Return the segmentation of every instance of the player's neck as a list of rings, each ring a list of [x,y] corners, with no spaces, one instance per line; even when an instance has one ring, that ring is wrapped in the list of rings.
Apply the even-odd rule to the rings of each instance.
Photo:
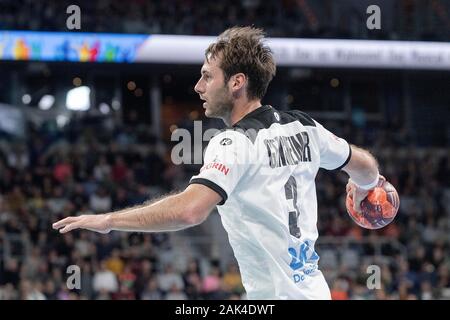
[[[261,101],[259,100],[252,100],[242,104],[243,105],[235,105],[232,110],[230,115],[230,119],[227,120],[229,121],[225,121],[228,125],[232,126],[233,125],[239,121],[249,113],[255,110],[260,107],[261,107]]]

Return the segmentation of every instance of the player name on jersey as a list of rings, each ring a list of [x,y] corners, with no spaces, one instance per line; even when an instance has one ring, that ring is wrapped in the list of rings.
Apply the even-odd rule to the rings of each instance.
[[[309,137],[307,132],[302,132],[292,136],[280,136],[269,139],[265,139],[264,142],[267,148],[270,161],[271,168],[280,167],[290,165],[295,165],[301,162],[311,162],[311,152],[309,146]]]

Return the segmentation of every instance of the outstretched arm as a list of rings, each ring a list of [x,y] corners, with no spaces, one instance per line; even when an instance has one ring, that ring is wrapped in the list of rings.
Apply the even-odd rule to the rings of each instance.
[[[348,193],[350,193],[353,198],[354,204],[354,210],[361,213],[360,203],[367,196],[369,191],[377,186],[379,179],[385,179],[384,177],[379,175],[378,164],[376,160],[368,151],[353,145],[351,145],[351,157],[346,166],[342,169],[349,174],[350,178],[346,188]]]
[[[222,199],[216,192],[205,186],[198,184],[190,184],[184,191],[177,194],[168,196],[154,203],[110,213],[94,215],[84,215],[73,217],[68,217],[53,224],[53,229],[59,229],[60,233],[65,233],[78,228],[85,229],[102,233],[107,233],[112,230],[125,231],[139,231],[152,232],[175,231],[190,227],[199,224],[205,220],[211,211]]]

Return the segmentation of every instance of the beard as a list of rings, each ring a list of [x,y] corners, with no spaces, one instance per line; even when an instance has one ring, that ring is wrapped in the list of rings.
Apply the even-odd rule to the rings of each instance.
[[[233,107],[233,104],[230,93],[228,91],[228,87],[224,86],[218,90],[215,95],[214,99],[212,99],[207,102],[207,106],[205,112],[205,116],[211,118],[219,118],[227,122],[226,119],[228,119]]]

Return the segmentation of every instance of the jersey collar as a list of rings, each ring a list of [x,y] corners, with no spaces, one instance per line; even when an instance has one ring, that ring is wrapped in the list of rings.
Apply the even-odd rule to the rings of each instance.
[[[261,113],[271,110],[273,108],[269,105],[263,105],[259,107],[247,114],[237,122],[233,125],[230,127],[232,128],[236,127],[239,123],[245,119],[247,119],[255,116]]]

